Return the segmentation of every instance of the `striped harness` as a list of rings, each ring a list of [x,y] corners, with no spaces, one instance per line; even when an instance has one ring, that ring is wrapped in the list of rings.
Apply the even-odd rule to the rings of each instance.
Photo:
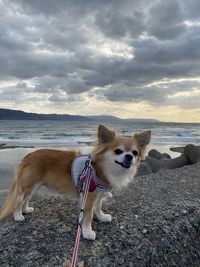
[[[91,158],[87,155],[83,155],[76,157],[73,161],[71,170],[71,174],[74,185],[78,192],[84,192],[85,190],[85,181],[87,174],[87,170],[90,163],[91,165]],[[92,166],[91,173],[91,179],[89,187],[89,192],[92,192],[96,190],[98,192],[109,192],[113,189],[111,187],[101,181],[97,176],[94,168]]]

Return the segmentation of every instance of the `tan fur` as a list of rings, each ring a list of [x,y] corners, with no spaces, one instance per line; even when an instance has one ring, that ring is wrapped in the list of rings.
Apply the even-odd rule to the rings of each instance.
[[[16,220],[23,220],[22,211],[31,212],[28,206],[28,202],[33,192],[42,185],[55,189],[59,194],[72,195],[78,199],[79,195],[74,187],[71,176],[71,167],[73,160],[81,153],[74,151],[64,151],[49,149],[41,149],[27,155],[22,161],[16,169],[15,181],[13,183],[6,199],[0,211],[0,221],[13,215]],[[98,139],[91,156],[93,165],[99,178],[105,183],[112,184],[108,174],[104,170],[106,163],[106,153],[114,153],[114,149],[122,143],[125,151],[130,151],[133,145],[138,148],[139,155],[134,168],[136,168],[144,153],[144,149],[149,141],[145,144],[144,139],[146,138],[141,134],[142,145],[139,141],[140,135],[136,135],[132,138],[128,138],[116,136],[114,132],[109,130],[101,124],[98,129]],[[101,210],[101,205],[104,194],[100,195],[95,192],[88,194],[88,198],[86,204],[82,228],[83,236],[88,239],[95,239],[96,233],[92,231],[91,224],[93,217],[93,211],[96,212],[98,217],[103,221],[111,220],[111,216],[104,214]],[[121,170],[119,166],[117,166],[120,170],[128,173],[128,170]]]
[[[80,154],[72,150],[67,152],[55,150],[45,149],[41,149],[27,155],[17,167],[16,172],[15,180],[11,187],[11,188],[0,212],[0,220],[4,219],[13,215],[18,206],[17,196],[23,195],[24,199],[30,194],[33,188],[36,184],[45,185],[50,188],[57,190],[60,194],[71,193],[77,195],[72,182],[70,173],[71,171],[71,164],[74,158]]]
[[[1,210],[0,208],[0,220],[2,220],[12,216],[16,208],[16,204],[15,206],[17,193],[16,190],[17,192],[17,187],[16,182],[12,182],[14,183],[12,184],[9,192],[4,202],[4,204],[2,208]]]

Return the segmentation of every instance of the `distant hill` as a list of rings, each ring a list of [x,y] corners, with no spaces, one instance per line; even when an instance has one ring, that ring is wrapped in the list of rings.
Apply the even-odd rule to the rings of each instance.
[[[29,113],[22,111],[18,110],[2,109],[0,107],[0,120],[53,120],[53,121],[57,120],[62,121],[86,121],[90,120],[86,117],[78,115],[60,114],[43,114],[33,113]]]
[[[95,115],[91,116],[86,116],[88,119],[97,121],[112,122],[110,121],[114,122],[121,121],[123,120],[119,118],[114,116],[108,115]]]
[[[46,114],[30,113],[19,110],[15,110],[7,109],[0,108],[0,120],[36,120],[40,121],[42,120],[63,121],[86,121],[107,122],[154,122],[158,122],[160,121],[149,119],[121,119],[117,117],[108,115],[87,116],[76,115],[64,114]]]
[[[99,122],[123,122],[123,121],[132,123],[137,122],[159,122],[158,120],[152,119],[137,119],[133,118],[127,119],[122,119],[114,116],[108,115],[94,115],[92,116],[85,116],[88,118],[91,120],[91,119]]]
[[[157,122],[161,122],[161,121],[153,119],[137,119],[134,118],[130,119],[126,119],[125,118],[126,122],[131,122],[129,123],[134,122],[142,122],[146,123],[147,122],[151,123],[152,121],[152,123],[155,122],[153,123]]]

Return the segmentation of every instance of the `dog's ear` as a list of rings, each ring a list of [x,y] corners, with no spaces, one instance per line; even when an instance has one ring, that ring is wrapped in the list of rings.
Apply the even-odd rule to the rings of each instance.
[[[109,143],[113,141],[115,137],[115,132],[110,130],[103,125],[99,125],[98,130],[98,135],[97,133],[98,139],[100,144],[104,144]]]
[[[151,138],[151,131],[145,131],[143,132],[138,134],[138,133],[135,134],[133,138],[135,139],[138,147],[140,151],[144,152],[144,151],[146,147],[149,143]]]

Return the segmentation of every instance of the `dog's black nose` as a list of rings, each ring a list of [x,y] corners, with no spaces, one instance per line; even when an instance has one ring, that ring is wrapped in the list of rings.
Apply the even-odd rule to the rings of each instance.
[[[126,154],[125,157],[126,160],[131,161],[133,158],[134,157],[130,154]]]

